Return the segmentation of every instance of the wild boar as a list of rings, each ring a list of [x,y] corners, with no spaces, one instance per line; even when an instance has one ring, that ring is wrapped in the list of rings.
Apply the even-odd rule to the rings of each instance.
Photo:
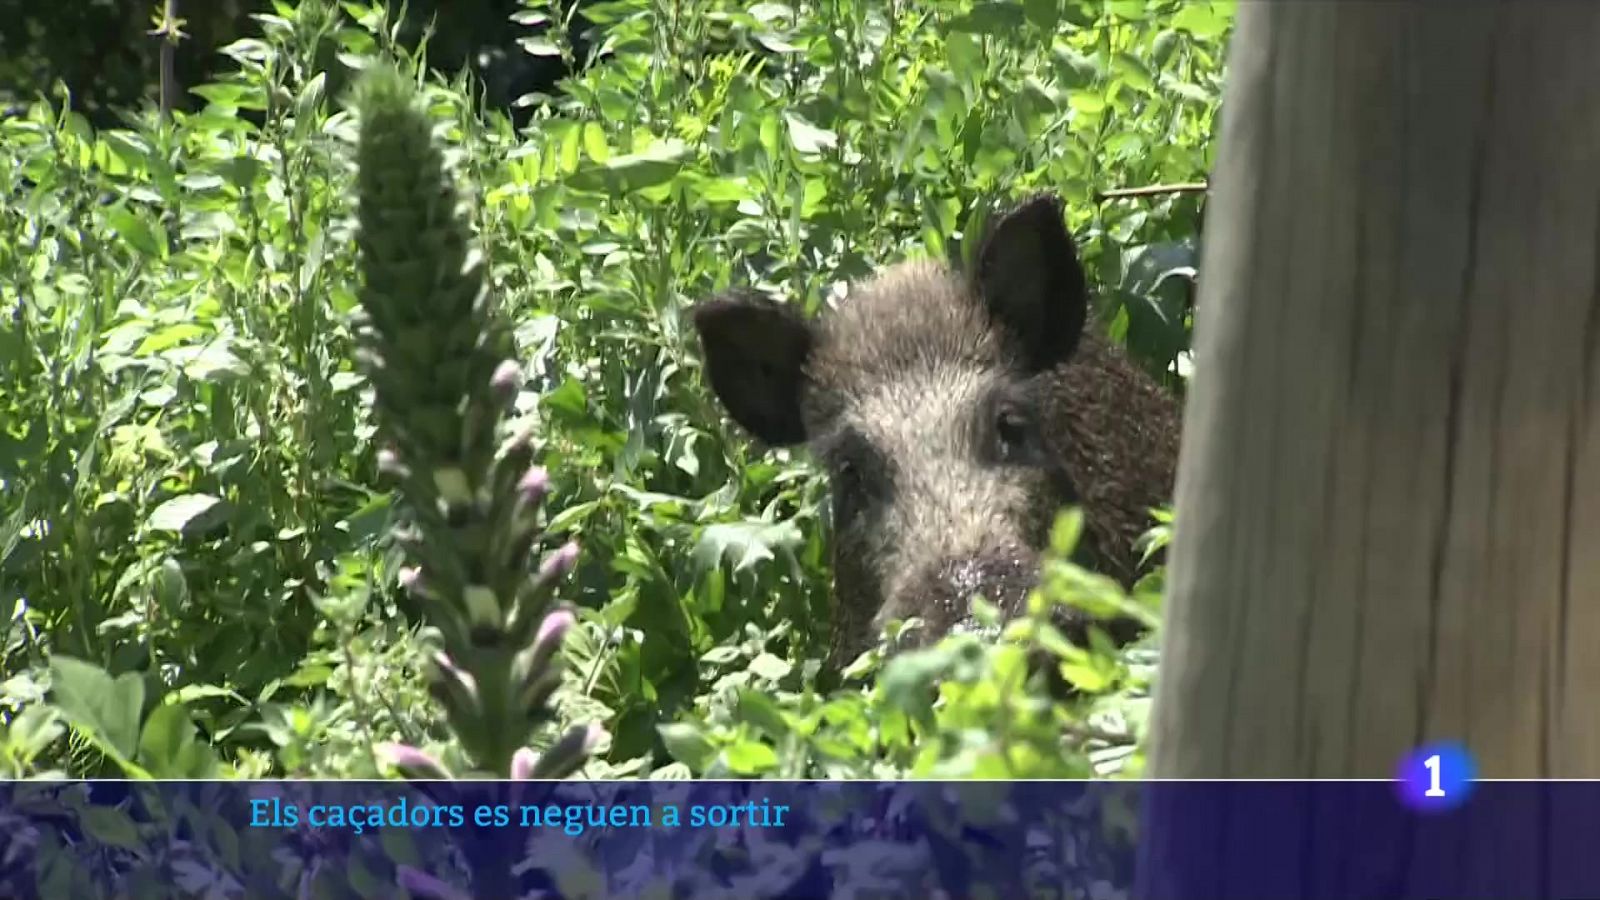
[[[886,622],[915,615],[926,621],[919,643],[969,624],[970,600],[980,593],[1009,616],[1020,612],[1036,579],[1052,523],[1062,506],[1080,505],[1086,518],[1080,560],[1128,586],[1137,576],[1136,540],[1150,525],[1149,510],[1168,501],[1173,487],[1180,426],[1179,401],[1109,342],[1085,329],[1090,306],[1085,276],[1058,197],[1037,194],[995,217],[980,238],[973,271],[963,273],[933,261],[904,261],[855,286],[838,306],[811,322],[790,307],[747,291],[733,291],[696,306],[693,316],[710,385],[733,420],[768,446],[807,445],[828,475],[832,507],[835,608],[831,662],[843,665],[874,643]],[[1104,623],[1118,644],[1138,636],[1132,621]],[[1063,614],[1068,636],[1081,641],[1088,623],[1080,615]]]

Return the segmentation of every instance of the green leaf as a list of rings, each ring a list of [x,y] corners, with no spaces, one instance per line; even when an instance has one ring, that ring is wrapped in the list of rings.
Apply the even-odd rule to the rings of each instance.
[[[715,752],[715,748],[698,727],[688,723],[671,723],[658,726],[657,730],[660,735],[667,750],[675,759],[690,767],[694,771],[703,771]]]
[[[157,231],[159,226],[153,225],[144,216],[134,212],[126,206],[119,206],[112,209],[107,215],[108,221],[112,228],[123,241],[144,256],[160,259],[165,258],[167,249],[164,235],[158,238]]]
[[[596,511],[600,506],[600,500],[595,500],[570,505],[552,517],[547,524],[547,530],[553,533],[564,533]]]
[[[758,775],[775,769],[779,761],[776,753],[771,747],[757,740],[747,739],[736,742],[723,751],[723,758],[727,765],[733,772],[743,775]]]
[[[139,762],[156,777],[178,779],[211,777],[216,767],[216,759],[209,746],[197,741],[197,730],[186,708],[177,704],[165,704],[154,709],[145,722],[139,745]]]
[[[9,754],[26,764],[45,751],[64,731],[56,710],[44,705],[31,705],[19,712],[4,731],[4,742]]]
[[[208,329],[196,324],[187,322],[170,325],[146,337],[134,352],[135,356],[147,356],[210,333]]]
[[[879,685],[890,705],[915,716],[927,715],[933,703],[933,687],[937,682],[937,676],[949,667],[951,658],[949,649],[941,644],[931,648],[898,655],[889,662],[880,678]]]
[[[171,693],[167,694],[167,703],[187,704],[196,700],[215,698],[227,698],[241,705],[247,705],[249,701],[237,692],[229,688],[204,684],[185,685]]]
[[[837,143],[837,134],[833,131],[815,126],[797,114],[787,113],[784,117],[792,145],[802,155],[810,156],[819,154],[824,150],[833,148]]]
[[[1173,28],[1184,30],[1200,38],[1214,38],[1221,35],[1228,27],[1229,19],[1225,12],[1211,2],[1185,2],[1170,23]]]
[[[794,17],[794,10],[790,5],[771,2],[761,2],[751,6],[745,11],[754,19],[764,24],[770,24],[776,21],[792,21]]]
[[[977,83],[984,70],[987,60],[978,41],[963,31],[956,30],[945,36],[945,44],[947,59],[951,72],[956,78],[969,84]],[[967,112],[978,112],[974,109]]]
[[[541,36],[519,38],[517,42],[527,54],[537,57],[559,57],[561,52],[558,46],[547,37]]]
[[[733,559],[735,572],[742,572],[766,560],[775,558],[775,549],[796,547],[802,540],[802,535],[792,521],[777,522],[747,521],[734,523],[718,523],[706,527],[695,549],[695,559],[702,571],[716,566],[724,559]]]
[[[1106,97],[1097,90],[1081,90],[1072,92],[1068,99],[1069,106],[1075,111],[1086,116],[1092,116],[1104,111],[1107,105]]]
[[[712,649],[701,656],[701,662],[711,665],[724,665],[739,658],[741,654],[739,647],[723,645]]]
[[[748,667],[749,671],[761,677],[774,681],[780,680],[787,676],[793,669],[792,665],[786,661],[772,654],[763,652],[753,659]]]
[[[1024,7],[1014,2],[978,2],[966,13],[951,21],[948,27],[949,31],[982,34],[993,34],[1013,31],[1024,25]],[[1042,4],[1034,3],[1029,6],[1037,6]]]
[[[1029,23],[1043,31],[1053,33],[1061,21],[1062,13],[1060,0],[1023,0],[1024,12]]]
[[[611,153],[604,130],[598,123],[591,121],[583,123],[581,136],[584,153],[594,162],[604,164],[610,159]]]
[[[301,668],[284,680],[285,685],[298,688],[313,687],[325,685],[333,674],[333,670],[330,666],[323,664],[303,664]]]
[[[1165,68],[1179,44],[1179,36],[1176,30],[1168,28],[1159,33],[1152,45],[1150,56],[1152,66],[1157,69]]]
[[[704,201],[711,203],[738,203],[754,196],[746,178],[720,178],[710,179],[700,178],[693,182],[693,189]]]
[[[199,527],[207,523],[209,516],[221,502],[219,498],[204,493],[192,493],[178,496],[164,502],[152,512],[146,524],[151,530],[183,533],[193,525]]]
[[[1155,79],[1143,63],[1137,57],[1125,52],[1116,55],[1114,66],[1115,71],[1126,83],[1144,93],[1149,93],[1155,89]]]
[[[129,672],[114,678],[98,666],[69,656],[57,654],[51,657],[52,691],[56,704],[75,727],[97,738],[122,757],[131,758],[135,752],[144,698],[144,680],[138,673]]]
[[[573,123],[568,123],[561,130],[561,136],[558,147],[558,163],[561,172],[569,174],[575,171],[579,165],[582,135],[581,127]]]
[[[1076,548],[1083,532],[1084,520],[1081,508],[1074,507],[1061,511],[1058,515],[1052,527],[1050,545],[1053,553],[1062,558],[1068,557]]]
[[[1056,49],[1053,53],[1057,71],[1065,87],[1073,89],[1082,89],[1099,81],[1104,76],[1097,60],[1070,47],[1063,46]]]
[[[141,849],[143,843],[136,826],[126,813],[117,808],[100,805],[87,805],[79,812],[79,821],[87,833],[101,843],[129,850]]]
[[[568,176],[565,183],[576,190],[604,192],[613,195],[629,194],[670,182],[692,156],[692,147],[674,140],[658,143],[645,152],[612,157],[603,163],[590,162]]]
[[[1084,662],[1065,662],[1060,665],[1061,675],[1071,684],[1080,690],[1090,694],[1104,691],[1110,683],[1109,679],[1099,667]]]
[[[249,88],[244,85],[236,84],[223,84],[211,83],[190,88],[190,92],[195,94],[212,103],[228,106],[238,105],[244,97]]]
[[[391,896],[392,884],[384,882],[365,865],[359,856],[352,854],[345,859],[343,881],[362,898],[377,898]]]
[[[413,835],[410,831],[402,829],[385,828],[380,830],[379,840],[386,856],[395,864],[416,866],[421,858]]]
[[[1187,100],[1202,104],[1209,104],[1216,99],[1213,94],[1198,86],[1163,74],[1160,83],[1162,89]]]
[[[738,692],[738,712],[741,718],[750,722],[770,736],[776,738],[784,736],[791,731],[789,720],[771,696],[760,691],[745,689]]]

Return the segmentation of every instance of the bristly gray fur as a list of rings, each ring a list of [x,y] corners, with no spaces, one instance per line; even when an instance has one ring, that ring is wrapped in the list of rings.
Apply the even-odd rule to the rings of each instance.
[[[711,385],[734,418],[768,444],[808,443],[829,472],[836,513],[834,663],[844,663],[871,644],[887,620],[917,615],[928,623],[922,639],[942,637],[966,618],[971,597],[980,592],[1011,615],[1021,611],[1058,509],[1075,502],[1086,510],[1085,559],[1128,586],[1138,574],[1134,543],[1149,524],[1148,510],[1169,500],[1174,475],[1180,422],[1177,401],[1109,343],[1083,332],[1088,310],[1083,275],[1055,197],[1032,197],[998,218],[981,242],[975,272],[963,274],[932,261],[901,262],[853,289],[848,300],[813,323],[784,307],[748,294],[722,297],[695,310]],[[1132,638],[1131,623],[1113,623],[1115,640]],[[1084,622],[1065,621],[1080,640]]]

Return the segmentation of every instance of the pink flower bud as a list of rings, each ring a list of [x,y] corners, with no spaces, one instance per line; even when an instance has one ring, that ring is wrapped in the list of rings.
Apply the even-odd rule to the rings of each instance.
[[[514,399],[523,382],[523,373],[521,368],[514,360],[506,360],[501,362],[492,375],[490,381],[491,390],[503,400],[508,402]]]
[[[515,752],[512,759],[510,777],[514,780],[526,780],[532,777],[539,758],[538,754],[528,747],[522,747]]]
[[[540,503],[547,494],[549,486],[549,479],[547,470],[539,466],[535,466],[528,469],[518,483],[518,488],[527,504],[532,505]]]
[[[553,580],[561,578],[570,573],[575,566],[579,552],[578,544],[574,541],[569,541],[545,560],[541,567],[540,574],[541,578]]]
[[[396,743],[383,743],[375,748],[378,754],[397,767],[423,777],[445,779],[453,778],[447,768],[434,757],[415,747],[409,745]]]
[[[452,677],[468,685],[474,685],[474,680],[472,675],[459,667],[449,655],[443,652],[436,652],[433,657],[433,662],[443,671]]]
[[[549,613],[542,622],[535,638],[535,644],[541,646],[552,644],[559,644],[567,632],[576,622],[576,616],[569,610],[561,609]]]
[[[398,580],[401,586],[409,591],[414,591],[420,588],[422,575],[419,567],[405,566],[398,570]]]

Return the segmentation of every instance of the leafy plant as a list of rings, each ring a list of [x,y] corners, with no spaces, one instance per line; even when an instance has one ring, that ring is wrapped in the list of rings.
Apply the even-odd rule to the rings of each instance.
[[[1031,596],[1027,614],[1001,626],[994,607],[982,607],[982,618],[1002,634],[997,642],[969,634],[951,636],[929,648],[899,654],[885,661],[884,649],[916,621],[890,623],[878,649],[865,653],[848,672],[870,689],[818,692],[800,669],[766,650],[761,636],[752,632],[741,645],[720,647],[704,656],[707,683],[697,702],[695,715],[661,729],[684,774],[701,773],[711,777],[850,778],[1082,778],[1115,774],[1136,775],[1143,763],[1137,747],[1149,702],[1158,638],[1155,634],[1119,652],[1099,633],[1087,648],[1069,644],[1052,623],[1052,608],[1066,603],[1103,615],[1114,612],[1158,623],[1159,581],[1151,577],[1129,596],[1112,580],[1086,571],[1069,560],[1081,529],[1081,515],[1069,510],[1059,520],[1040,589]],[[1036,662],[1045,658],[1078,693],[1070,704],[1055,701]]]
[[[531,732],[551,717],[545,705],[561,679],[554,658],[575,617],[565,609],[550,610],[551,593],[578,558],[575,542],[558,549],[530,578],[530,558],[538,536],[536,514],[548,491],[548,475],[533,463],[533,447],[527,435],[516,435],[502,451],[497,440],[501,416],[523,385],[509,336],[482,284],[481,261],[471,257],[469,234],[457,215],[456,198],[431,139],[429,119],[414,107],[410,86],[394,71],[382,67],[368,74],[360,96],[362,127],[359,148],[361,241],[364,283],[361,301],[369,321],[363,344],[382,441],[380,468],[400,481],[412,518],[396,532],[396,540],[419,565],[404,569],[400,577],[442,639],[443,651],[434,658],[433,686],[464,751],[482,772],[526,778],[560,777],[576,769],[597,739],[592,728],[578,727],[541,758],[523,746]],[[394,748],[408,768],[444,778],[449,772],[413,747]]]
[[[554,742],[607,734],[577,771],[590,777],[1078,773],[1137,770],[1143,692],[1159,636],[1121,656],[1064,649],[1030,616],[998,643],[969,637],[887,664],[870,655],[841,687],[820,668],[830,615],[824,482],[804,458],[756,449],[727,425],[705,389],[683,314],[698,299],[736,282],[787,296],[813,310],[838,300],[841,284],[904,256],[946,253],[997,199],[1047,187],[1062,195],[1100,299],[1098,327],[1182,391],[1202,200],[1206,175],[1229,17],[1228,3],[933,2],[793,4],[634,0],[582,5],[590,29],[573,42],[574,4],[527,1],[513,22],[528,52],[572,65],[569,79],[522,104],[527,128],[476,102],[477,84],[429,72],[386,3],[275,2],[250,35],[221,49],[222,72],[167,122],[145,109],[96,128],[66,94],[44,94],[0,123],[0,591],[8,616],[0,647],[0,765],[13,774],[375,777],[387,771],[374,747],[403,744],[453,772],[508,771],[520,748],[577,766]],[[367,120],[339,107],[338,82],[377,59],[392,59],[414,91],[410,172],[349,164]],[[1066,706],[1038,700],[1019,661],[1051,651],[1085,696]],[[581,541],[554,620],[529,554]],[[1040,602],[1119,602],[1099,580],[1054,567]],[[371,235],[350,200],[381,175],[387,224],[406,234]],[[440,650],[479,690],[477,704],[441,680],[451,713],[426,693]],[[538,705],[510,701],[534,669],[503,667],[532,643],[541,649]],[[449,177],[472,188],[462,210],[438,193]],[[498,650],[476,654],[474,627],[499,628]],[[1157,574],[1132,599],[1149,609],[1161,585]]]

